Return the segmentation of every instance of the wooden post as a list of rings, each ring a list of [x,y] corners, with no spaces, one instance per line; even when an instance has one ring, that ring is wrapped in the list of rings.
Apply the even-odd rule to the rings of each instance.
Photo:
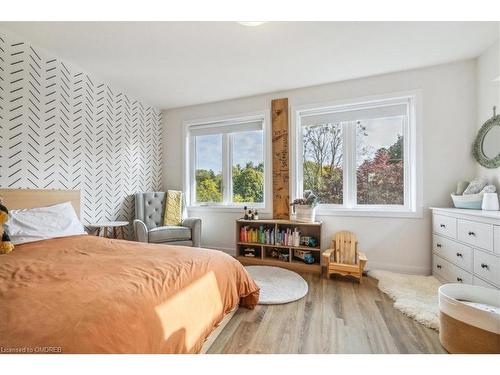
[[[273,178],[273,219],[289,219],[289,207],[290,202],[289,193],[289,153],[288,130],[288,98],[276,99],[272,101],[272,136]]]

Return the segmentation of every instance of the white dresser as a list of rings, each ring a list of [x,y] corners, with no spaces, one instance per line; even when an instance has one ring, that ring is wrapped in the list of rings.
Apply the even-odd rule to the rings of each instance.
[[[444,282],[463,283],[500,288],[500,211],[488,211],[448,208],[432,208],[432,223],[433,275]]]

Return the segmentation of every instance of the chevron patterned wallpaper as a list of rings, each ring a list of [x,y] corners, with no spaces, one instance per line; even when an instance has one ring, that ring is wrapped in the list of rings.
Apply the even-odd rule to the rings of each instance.
[[[84,224],[104,220],[132,220],[134,215],[133,192],[161,190],[161,112],[121,93],[65,62],[51,56],[26,42],[0,32],[0,188],[81,189],[82,209],[82,220]],[[129,226],[128,235],[132,232]]]

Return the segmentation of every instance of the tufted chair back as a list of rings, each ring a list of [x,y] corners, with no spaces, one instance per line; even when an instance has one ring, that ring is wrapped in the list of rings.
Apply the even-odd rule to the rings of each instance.
[[[166,192],[144,192],[144,193],[135,193],[135,218],[143,221],[146,225],[148,230],[158,227],[163,225],[163,221],[165,205],[165,200]]]

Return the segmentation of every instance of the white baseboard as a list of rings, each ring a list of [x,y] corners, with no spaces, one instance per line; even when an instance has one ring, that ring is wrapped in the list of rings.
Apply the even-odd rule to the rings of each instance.
[[[424,275],[431,275],[432,267],[421,267],[405,266],[394,264],[381,263],[369,261],[366,268],[367,271],[376,269],[389,271],[407,274]],[[236,252],[235,248],[231,248],[215,246],[202,244],[203,248],[213,249],[222,251],[232,256],[236,256]]]
[[[366,269],[368,270],[373,270],[377,269],[407,274],[424,275],[430,275],[432,268],[430,267],[420,267],[406,266],[391,264],[368,261]]]
[[[209,249],[219,250],[224,252],[232,256],[235,256],[236,254],[236,250],[235,248],[231,248],[219,247],[210,245],[202,244],[202,246],[201,247]]]

